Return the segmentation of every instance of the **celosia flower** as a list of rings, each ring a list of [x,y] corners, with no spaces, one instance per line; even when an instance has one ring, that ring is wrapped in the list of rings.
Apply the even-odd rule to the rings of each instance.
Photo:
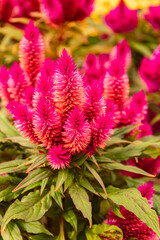
[[[141,139],[143,137],[147,136],[152,135],[152,129],[151,125],[147,122],[146,122],[141,125],[140,126],[138,130],[139,130],[139,132],[136,137],[136,139]]]
[[[159,66],[160,64],[160,45],[153,53],[151,57],[151,59],[149,59],[146,57],[144,57],[141,63],[140,69],[139,72],[140,76],[146,84],[148,88],[148,91],[151,92],[159,91],[160,89],[160,70]]]
[[[41,34],[40,33],[38,28],[34,25],[33,21],[30,21],[25,30],[24,36],[21,41],[20,44],[20,50],[19,54],[20,62],[22,68],[28,77],[31,84],[35,81],[37,75],[41,67],[45,57],[44,54],[44,46]]]
[[[109,55],[107,54],[101,54],[98,56],[97,56],[93,54],[89,54],[86,58],[86,59],[83,65],[83,69],[85,77],[85,79],[86,83],[90,84],[95,80],[99,81],[103,81],[103,79],[105,75],[107,69],[109,65]]]
[[[4,101],[8,102],[10,99],[10,95],[8,91],[8,84],[9,74],[6,68],[4,67],[6,66],[2,66],[0,70],[0,96]]]
[[[108,219],[103,222],[113,225],[115,225],[122,229],[123,233],[123,240],[126,240],[130,238],[135,238],[139,240],[159,240],[159,239],[155,232],[144,223],[133,213],[129,211],[122,206],[121,209],[121,214],[123,215],[124,219],[117,216],[111,211],[109,213]],[[150,183],[146,183],[146,184],[139,186],[138,190],[141,192],[142,197],[148,198],[147,199],[151,207],[152,205],[152,200],[154,193],[153,184]]]
[[[75,70],[76,65],[73,62],[73,60],[69,55],[65,49],[64,49],[60,59],[59,61],[58,59],[55,65],[54,83],[54,87],[55,93],[54,91],[56,109],[59,113],[63,115],[67,113],[76,105],[81,109],[83,104],[84,98],[84,85],[82,76],[79,70]]]
[[[126,70],[130,65],[131,61],[131,52],[128,44],[126,40],[122,40],[124,41],[119,42],[112,50],[109,57],[109,60],[112,61],[117,58],[120,61],[124,64]]]
[[[40,0],[41,4],[41,11],[45,17],[47,21],[51,24],[55,24],[59,25],[65,22],[72,21],[76,21],[81,20],[89,16],[93,9],[93,0],[87,0],[89,1],[83,0],[78,1],[76,0],[50,0],[52,1],[46,0]]]
[[[32,110],[27,107],[27,106],[17,102],[11,102],[7,107],[7,108],[12,115],[14,119],[15,125],[18,130],[19,132],[20,130],[21,135],[28,138],[28,139],[34,143],[36,143],[38,142],[37,137],[34,132],[33,123],[33,115]]]
[[[62,133],[63,137],[63,141],[65,144],[64,146],[69,149],[72,154],[79,153],[87,147],[90,142],[91,138],[91,132],[90,125],[83,113],[77,106],[73,111],[70,112],[66,121],[63,126],[64,130]]]
[[[18,0],[14,0],[15,6],[16,6],[16,10],[14,16],[15,18],[20,17],[32,18],[31,13],[34,12],[39,12],[40,10],[40,4],[39,0],[24,0],[26,1]]]
[[[132,10],[128,9],[128,8],[125,4],[123,0],[121,0],[118,6],[114,9],[110,11],[110,13],[105,16],[105,21],[108,26],[115,32],[117,33],[126,32],[130,31],[136,28],[138,24],[138,14],[137,10]]]
[[[69,167],[69,164],[71,160],[71,155],[69,151],[67,150],[69,149],[64,148],[63,145],[59,144],[57,145],[53,145],[53,146],[49,151],[47,157],[49,161],[50,165],[53,169],[60,169],[60,168],[64,169],[66,166]]]
[[[160,13],[159,15],[160,11],[160,4],[159,6],[149,7],[149,13],[145,14],[145,19],[151,24],[154,29],[159,30],[160,28]]]
[[[4,22],[8,22],[13,14],[14,10],[13,12],[14,8],[14,0],[0,0],[0,21]]]
[[[129,91],[129,80],[127,75],[125,72],[124,67],[118,59],[115,59],[112,63],[111,61],[111,65],[108,70],[105,76],[104,81],[104,95],[106,99],[110,99],[111,100],[116,104],[117,104],[119,110],[122,110],[124,107],[128,99]]]
[[[101,115],[105,114],[106,110],[106,101],[103,95],[103,92],[101,88],[99,83],[95,80],[95,81],[90,84],[92,85],[88,85],[85,90],[86,90],[85,93],[84,108],[84,112],[89,120],[90,121],[94,118],[95,118]]]

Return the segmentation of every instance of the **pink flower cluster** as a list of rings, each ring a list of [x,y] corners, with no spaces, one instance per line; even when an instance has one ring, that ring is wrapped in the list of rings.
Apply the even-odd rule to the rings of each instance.
[[[49,24],[54,24],[59,25],[65,23],[63,22],[77,21],[82,20],[90,15],[94,7],[94,0],[78,0],[80,1],[74,0],[27,0],[23,1],[19,0],[1,0],[0,3],[0,19],[4,22],[8,22],[13,16],[14,18],[25,17],[32,18],[32,12],[41,12],[46,20]]]
[[[108,218],[103,222],[113,225],[115,225],[122,229],[123,233],[123,240],[128,240],[126,239],[134,238],[138,240],[159,240],[158,236],[154,233],[152,229],[150,228],[144,223],[133,213],[129,211],[122,206],[120,211],[124,219],[117,216],[111,211],[109,213]],[[138,189],[142,196],[143,197],[147,199],[149,204],[152,209],[153,205],[153,199],[154,193],[153,184],[151,183],[147,183],[143,185],[140,185]]]
[[[78,154],[82,151],[91,154],[95,152],[97,147],[105,147],[105,141],[109,140],[109,135],[113,134],[113,111],[111,111],[112,105],[104,99],[102,91],[97,91],[99,84],[95,81],[90,85],[85,82],[80,71],[76,69],[76,65],[70,55],[64,50],[59,60],[53,62],[49,59],[44,60],[44,47],[41,35],[39,31],[31,21],[26,28],[24,35],[20,43],[20,65],[16,62],[9,71],[3,65],[0,71],[0,94],[3,100],[8,103],[7,108],[13,117],[17,128],[23,136],[29,138],[29,140],[40,145],[48,150],[48,157],[51,167],[55,169],[64,168],[69,165],[72,155]]]

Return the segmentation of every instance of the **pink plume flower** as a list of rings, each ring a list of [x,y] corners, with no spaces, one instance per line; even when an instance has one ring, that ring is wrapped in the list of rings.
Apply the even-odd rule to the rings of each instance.
[[[48,23],[52,24],[56,24],[59,25],[65,23],[63,22],[74,21],[82,20],[85,18],[89,16],[93,9],[93,6],[94,0],[83,0],[79,1],[75,0],[40,0],[41,4],[41,11],[45,17]]]
[[[22,68],[25,72],[29,79],[30,84],[32,84],[35,80],[38,73],[41,67],[45,57],[44,54],[44,45],[41,34],[40,33],[38,28],[34,25],[33,21],[30,21],[25,30],[24,36],[21,41],[20,44],[20,50],[19,54],[20,62]]]
[[[158,46],[158,47],[153,53],[151,57],[151,59],[149,59],[146,57],[144,57],[141,63],[139,71],[140,76],[142,79],[146,84],[148,88],[148,91],[151,92],[159,91],[160,89],[160,67],[159,69],[160,61],[160,46]]]
[[[43,96],[42,96],[37,103],[37,105],[33,110],[33,120],[34,130],[39,139],[45,147],[50,148],[60,135],[61,133],[61,118],[59,114],[54,110],[52,105],[46,102]]]
[[[4,101],[9,102],[10,100],[10,95],[8,91],[8,83],[9,75],[8,70],[4,67],[6,66],[2,66],[0,70],[0,96]]]
[[[20,17],[32,18],[32,17],[31,13],[34,12],[39,12],[40,10],[40,4],[39,0],[27,0],[23,1],[19,0],[14,0],[15,2],[16,10],[14,16],[15,17],[21,18]]]
[[[152,135],[152,129],[151,125],[147,122],[145,122],[141,125],[140,125],[139,129],[139,133],[137,134],[136,139],[141,139],[143,137]]]
[[[147,112],[147,107],[148,109],[147,103],[147,99],[143,90],[141,90],[141,91],[135,94],[134,95],[132,98],[131,97],[127,106],[122,112],[121,119],[121,123],[123,126],[133,124],[139,124],[145,119]]]
[[[69,149],[72,154],[79,153],[85,149],[89,143],[91,139],[91,131],[89,122],[86,119],[82,111],[77,107],[72,111],[70,113],[66,121],[63,126],[64,130],[62,133],[63,137],[63,141],[65,144],[64,146]]]
[[[103,94],[103,92],[99,85],[99,83],[95,80],[92,84],[87,86],[86,88],[85,95],[84,105],[83,109],[85,114],[89,120],[90,121],[94,118],[96,118],[101,115],[104,114],[105,114],[106,108],[106,101],[102,94]]]
[[[29,139],[31,142],[36,143],[38,142],[38,140],[35,134],[33,127],[33,115],[32,110],[27,107],[27,106],[17,102],[10,102],[7,107],[7,108],[12,115],[14,119],[15,125],[18,130],[19,132],[20,130],[21,135]]]
[[[9,71],[8,87],[8,91],[12,100],[19,101],[22,96],[23,91],[26,89],[27,85],[27,83],[23,70],[22,70],[17,62],[15,62]]]
[[[159,15],[160,11],[160,5],[158,6],[153,6],[149,7],[149,13],[145,14],[145,16],[144,16],[147,21],[151,24],[154,29],[159,30],[160,28],[160,13]]]
[[[3,22],[8,22],[12,16],[14,11],[13,12],[14,8],[14,0],[0,0],[0,20]]]
[[[128,8],[125,4],[123,0],[121,0],[118,6],[114,9],[110,11],[110,13],[105,16],[105,20],[106,24],[115,32],[118,33],[127,32],[132,30],[136,28],[138,24],[138,11],[136,10],[132,10],[128,9]]]
[[[60,169],[60,168],[64,169],[66,166],[69,167],[69,164],[71,160],[71,155],[69,151],[67,150],[69,149],[64,148],[63,145],[59,144],[58,145],[54,145],[49,151],[47,157],[49,161],[50,166],[54,169]]]
[[[96,80],[101,82],[102,81],[103,81],[106,71],[109,66],[109,55],[107,54],[100,54],[99,56],[95,56],[97,55],[90,53],[92,54],[88,54],[83,65],[83,69],[85,76],[85,80],[88,86],[88,84],[90,84]]]
[[[77,106],[81,109],[83,105],[84,97],[84,85],[82,76],[80,72],[81,71],[75,70],[76,65],[74,64],[73,60],[64,48],[60,60],[57,61],[55,65],[54,83],[54,87],[55,93],[54,91],[56,109],[59,113],[63,115],[67,113],[75,106]]]
[[[135,214],[129,211],[122,206],[121,209],[121,213],[124,217],[126,219],[121,218],[117,216],[111,211],[110,210],[108,218],[103,222],[113,225],[115,225],[122,229],[123,233],[123,240],[126,240],[130,238],[135,238],[139,240],[159,240],[159,239],[155,232],[139,219],[138,218]],[[152,200],[154,193],[153,184],[151,183],[147,183],[141,186],[141,184],[138,189],[141,193],[142,197],[143,197],[147,198],[148,202],[152,205]]]
[[[131,52],[128,44],[126,40],[122,40],[124,41],[119,42],[112,50],[110,54],[109,60],[112,61],[117,58],[120,61],[124,64],[125,69],[126,69],[130,66],[131,62]]]
[[[124,67],[118,59],[115,59],[111,64],[108,70],[104,79],[104,94],[105,98],[114,101],[115,104],[117,104],[119,110],[122,110],[124,107],[128,99],[129,93],[129,80],[127,75],[124,70]]]

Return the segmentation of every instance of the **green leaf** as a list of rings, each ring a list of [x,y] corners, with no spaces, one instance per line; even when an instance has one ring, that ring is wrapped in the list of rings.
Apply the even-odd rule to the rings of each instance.
[[[7,188],[1,191],[0,192],[0,202],[4,201],[8,201],[12,200],[16,198],[20,195],[20,193],[22,192],[18,191],[15,193],[12,192],[12,190],[16,187],[14,186],[8,186]]]
[[[54,183],[51,187],[51,195],[55,201],[60,207],[63,211],[62,197],[62,192],[60,188],[56,191],[55,190],[55,186]]]
[[[8,24],[6,25],[5,26],[0,28],[0,33],[1,33],[8,36],[13,39],[18,40],[16,41],[20,41],[23,36],[23,34],[22,30],[15,27],[11,25]]]
[[[13,161],[8,161],[1,163],[0,164],[0,174],[10,173],[18,171],[21,171],[26,169],[26,166],[24,166],[21,168],[16,169],[16,167],[17,167],[22,164],[26,163],[26,160],[11,160]]]
[[[13,191],[17,191],[17,190],[21,189],[30,185],[46,178],[50,176],[52,173],[49,169],[45,168],[38,168],[40,169],[36,169],[29,173],[27,177],[22,180],[16,187]]]
[[[11,124],[7,118],[0,112],[0,131],[6,135],[8,137],[16,136],[19,135],[19,134],[15,127],[12,125]]]
[[[98,195],[99,197],[99,195],[90,183],[84,176],[80,181],[80,184],[85,188],[96,195]]]
[[[28,173],[42,164],[46,162],[46,155],[44,154],[42,155],[37,156],[33,158],[32,157],[33,162],[31,166],[27,169],[26,173]]]
[[[121,170],[130,172],[134,173],[139,174],[150,177],[154,177],[154,175],[150,174],[143,170],[137,167],[128,165],[120,164],[122,163],[112,162],[114,163],[110,163],[102,164],[101,167],[104,168],[115,170]]]
[[[11,140],[12,142],[20,144],[22,146],[29,148],[35,148],[36,146],[36,144],[31,143],[28,139],[21,136],[16,136],[12,137],[8,137],[7,139]]]
[[[66,180],[68,176],[68,169],[61,169],[63,170],[59,170],[57,179],[56,184],[55,192],[56,191],[60,188],[59,187],[63,186],[62,185]]]
[[[29,236],[28,240],[46,240],[44,239],[51,240],[56,240],[56,238],[52,237],[47,235],[47,236],[44,234],[38,234],[36,235],[29,235]]]
[[[104,224],[94,225],[93,224],[92,228],[87,228],[87,230],[85,232],[87,239],[88,240],[99,240],[103,239],[114,240],[122,240],[123,238],[123,234],[121,229],[116,226],[103,223]]]
[[[43,179],[41,183],[41,187],[40,194],[42,194],[49,180],[49,178],[44,178],[46,179]]]
[[[132,188],[128,189],[120,189],[110,186],[111,187],[107,187],[108,197],[110,199],[115,203],[118,205],[123,206],[128,210],[132,212],[143,222],[150,228],[160,237],[159,221],[155,211],[151,209],[148,203],[147,199],[142,197],[140,192],[136,189]]]
[[[16,220],[17,224],[21,230],[26,232],[28,233],[39,234],[41,233],[52,236],[52,232],[51,234],[41,223],[37,221],[31,222],[25,222],[21,220],[17,220],[17,222]]]
[[[70,223],[74,230],[77,231],[77,218],[75,214],[72,210],[70,210],[68,211],[63,213],[64,219],[69,223]]]
[[[2,235],[3,239],[6,240],[23,240],[21,233],[17,225],[17,224],[12,221],[7,225],[7,226],[5,230]]]
[[[142,55],[147,57],[150,58],[151,54],[151,52],[149,48],[144,44],[139,42],[131,41],[129,41],[129,43],[130,47],[137,51],[138,52],[142,54]]]
[[[101,178],[97,172],[96,172],[94,168],[93,168],[86,162],[85,161],[85,165],[95,178],[101,186],[104,191],[107,197],[107,194],[105,186]]]
[[[18,199],[12,204],[10,206],[7,210],[4,216],[2,223],[2,233],[3,233],[8,223],[13,219],[21,219],[27,221],[25,222],[35,221],[39,220],[51,206],[52,202],[50,194],[50,192],[44,192],[41,196],[40,194],[40,190],[38,190],[34,192],[30,192],[27,196],[25,196],[19,201]]]
[[[74,178],[74,174],[72,172],[68,172],[68,176],[64,184],[64,191],[66,191],[68,187],[72,184]]]
[[[89,203],[89,198],[87,192],[81,187],[77,184],[72,184],[69,189],[69,193],[71,197],[76,208],[82,212],[83,216],[89,220],[90,226],[92,225],[92,209],[90,201]]]
[[[154,202],[154,208],[157,212],[160,217],[160,195],[156,195],[155,193],[153,204]]]
[[[129,125],[127,126],[114,129],[114,135],[113,133],[112,137],[110,141],[112,141],[112,138],[116,138],[114,137],[118,138],[117,137],[121,139],[123,137],[127,134],[131,132],[137,125]]]

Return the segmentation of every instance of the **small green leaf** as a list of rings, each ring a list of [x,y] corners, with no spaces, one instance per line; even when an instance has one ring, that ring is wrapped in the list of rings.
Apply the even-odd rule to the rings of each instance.
[[[48,176],[47,178],[43,179],[41,183],[41,187],[40,194],[42,194],[49,180]]]
[[[99,197],[99,195],[90,183],[84,176],[80,181],[80,184],[85,188],[96,195],[98,195]]]
[[[76,208],[82,212],[83,216],[89,220],[90,226],[92,225],[92,209],[90,201],[89,203],[89,198],[87,192],[81,187],[77,184],[72,184],[69,189],[69,193],[71,197]]]
[[[52,173],[49,169],[45,168],[38,168],[40,169],[36,169],[29,173],[27,177],[22,180],[16,187],[13,191],[15,192],[16,191],[23,188],[28,186],[39,181],[44,179],[50,176]]]
[[[64,219],[69,223],[70,223],[74,230],[77,231],[77,218],[75,214],[72,210],[70,210],[68,211],[63,213]]]
[[[28,139],[21,136],[16,136],[12,137],[8,137],[7,139],[11,140],[12,142],[20,144],[22,146],[29,148],[35,148],[36,146],[36,144],[31,143]]]
[[[12,125],[11,124],[7,118],[0,112],[0,131],[6,135],[8,137],[16,136],[19,135],[19,134],[15,127]]]
[[[107,187],[108,197],[110,199],[115,203],[118,205],[123,206],[128,210],[132,212],[143,222],[150,228],[160,237],[159,221],[155,211],[152,209],[150,207],[148,203],[147,199],[142,197],[140,192],[136,189],[132,188],[126,189],[120,189],[110,186],[111,187]]]
[[[49,192],[46,193],[46,190],[41,196],[40,194],[40,190],[38,190],[34,192],[30,192],[27,196],[25,196],[19,201],[18,199],[13,203],[10,205],[6,212],[2,221],[2,225],[1,229],[2,233],[3,233],[8,223],[13,219],[21,219],[27,221],[25,222],[35,221],[39,220],[51,206],[52,202],[52,200]]]
[[[97,172],[96,172],[94,168],[93,168],[86,162],[85,161],[85,165],[95,178],[101,186],[103,189],[107,197],[107,194],[105,186],[101,178]]]
[[[66,191],[68,187],[72,184],[74,178],[74,174],[72,172],[68,172],[68,176],[64,184],[64,191]]]
[[[57,179],[56,184],[55,192],[56,191],[60,188],[59,187],[63,186],[62,185],[66,180],[68,176],[68,169],[61,169],[63,170],[59,170]]]
[[[103,223],[104,224],[94,225],[93,224],[92,228],[87,228],[85,232],[87,239],[88,240],[99,240],[103,239],[114,240],[122,240],[123,238],[123,234],[121,229],[116,226]]]
[[[42,155],[37,156],[32,159],[33,161],[32,165],[27,169],[26,173],[28,173],[42,164],[46,162],[46,155],[44,154]]]
[[[28,233],[39,234],[41,233],[52,236],[52,232],[51,234],[41,223],[37,221],[31,222],[25,222],[21,220],[17,220],[17,222],[16,220],[17,224],[21,230],[26,232]]]
[[[12,221],[7,225],[7,226],[5,230],[2,235],[3,239],[6,240],[23,240],[21,233],[17,225],[17,224]]]
[[[53,237],[47,235],[47,236],[44,234],[37,234],[35,235],[29,235],[29,236],[28,240],[46,240],[44,239],[51,240],[57,240],[57,238]]]
[[[51,195],[55,201],[60,207],[63,211],[62,197],[62,192],[60,188],[56,191],[55,190],[55,186],[54,183],[51,187]]]
[[[12,190],[16,187],[14,186],[8,186],[7,188],[1,191],[0,192],[0,202],[4,201],[8,201],[12,200],[16,198],[20,195],[20,193],[22,192],[18,191],[15,193],[12,192]]]
[[[21,168],[16,169],[16,167],[17,167],[22,164],[26,163],[26,160],[11,160],[13,161],[8,161],[1,163],[0,164],[0,174],[10,173],[18,171],[21,171],[26,169],[26,166],[24,166]]]

